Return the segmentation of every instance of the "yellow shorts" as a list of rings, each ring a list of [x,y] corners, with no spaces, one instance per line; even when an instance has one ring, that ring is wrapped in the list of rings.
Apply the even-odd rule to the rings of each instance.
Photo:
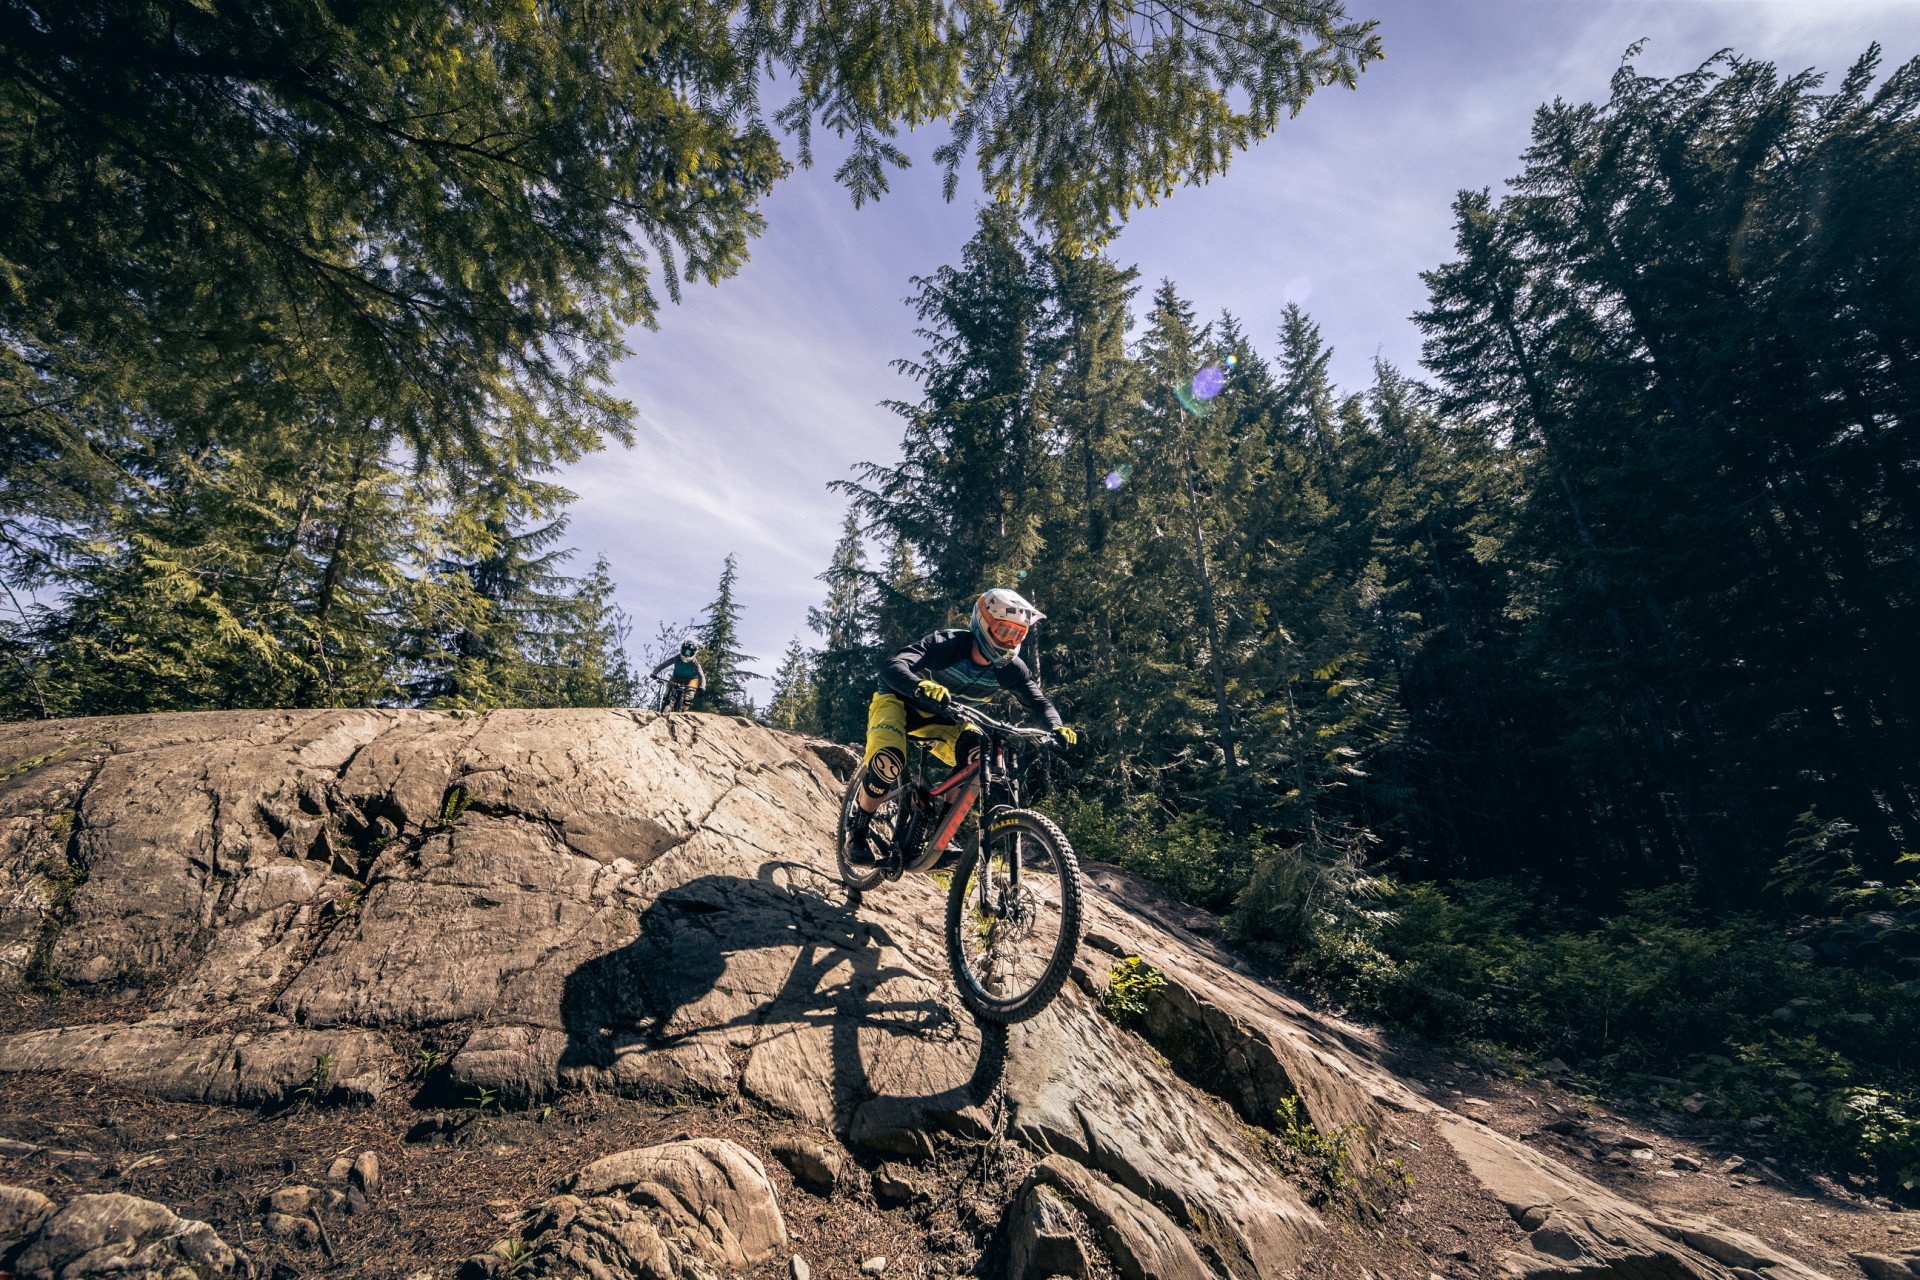
[[[935,757],[951,767],[958,763],[957,745],[962,734],[969,731],[969,726],[934,720],[912,708],[900,697],[890,693],[875,693],[870,703],[863,765],[869,762],[881,751],[890,747],[895,749],[904,761],[909,737],[922,740]]]

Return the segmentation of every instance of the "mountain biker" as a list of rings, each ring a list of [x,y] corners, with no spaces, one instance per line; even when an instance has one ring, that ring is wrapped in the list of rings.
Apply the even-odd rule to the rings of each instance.
[[[992,588],[980,596],[972,608],[968,628],[936,630],[894,654],[878,671],[879,689],[871,699],[864,757],[865,776],[850,821],[850,853],[855,861],[870,862],[876,857],[867,836],[870,817],[904,774],[908,737],[925,740],[935,757],[953,768],[977,759],[982,739],[978,731],[945,712],[952,699],[983,701],[996,690],[1009,691],[1067,747],[1077,743],[1077,734],[1067,726],[1018,653],[1031,626],[1045,616],[1012,589]]]
[[[703,669],[697,657],[697,643],[690,637],[683,640],[676,655],[671,655],[658,664],[650,674],[650,678],[658,679],[662,671],[671,666],[672,670],[669,682],[669,708],[684,710],[690,702],[694,692],[705,686],[706,680]]]

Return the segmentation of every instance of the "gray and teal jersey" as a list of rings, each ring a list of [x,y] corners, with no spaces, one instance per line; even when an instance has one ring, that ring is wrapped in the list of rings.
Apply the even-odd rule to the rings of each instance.
[[[704,688],[706,683],[703,669],[696,658],[684,658],[674,655],[664,660],[653,669],[651,676],[656,679],[670,664],[672,668],[671,681],[677,684],[686,684],[697,681],[700,686]]]

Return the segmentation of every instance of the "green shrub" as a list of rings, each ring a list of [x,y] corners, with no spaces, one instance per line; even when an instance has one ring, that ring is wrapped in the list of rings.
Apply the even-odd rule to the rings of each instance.
[[[1912,1181],[1920,1162],[1920,1114],[1909,1057],[1912,1028],[1920,1025],[1920,993],[1881,969],[1826,962],[1791,943],[1780,924],[1751,914],[1711,920],[1680,885],[1629,895],[1619,911],[1596,921],[1579,921],[1547,900],[1537,886],[1505,880],[1451,886],[1395,885],[1384,899],[1394,908],[1370,929],[1314,938],[1291,958],[1295,976],[1365,1011],[1447,1043],[1487,1042],[1528,1055],[1565,1058],[1599,1083],[1640,1092],[1655,1083],[1672,1103],[1698,1092],[1719,1118],[1768,1116],[1795,1142],[1901,1182]]]
[[[455,782],[444,792],[442,809],[439,816],[440,826],[450,826],[457,822],[471,803],[471,797],[464,785]]]
[[[1871,1088],[1850,1088],[1837,1091],[1828,1102],[1826,1118],[1852,1147],[1852,1153],[1859,1162],[1884,1169],[1906,1191],[1920,1190],[1920,1094],[1908,1093],[1898,1095]]]
[[[1051,809],[1082,861],[1110,862],[1155,882],[1177,898],[1212,912],[1228,911],[1252,868],[1254,845],[1250,840],[1233,838],[1219,822],[1198,811],[1168,816],[1145,797],[1136,797],[1125,806],[1108,807],[1095,800],[1069,797]]]
[[[1302,845],[1293,836],[1256,832],[1237,838],[1204,814],[1167,815],[1145,799],[1117,809],[1068,799],[1058,816],[1082,857],[1118,863],[1200,907],[1231,911],[1233,937],[1282,964],[1297,981],[1354,1009],[1437,1040],[1530,1058],[1564,1058],[1597,1086],[1660,1096],[1671,1105],[1700,1094],[1710,1118],[1766,1117],[1800,1148],[1880,1175],[1891,1188],[1920,1184],[1920,1072],[1911,1053],[1920,1005],[1920,858],[1906,854],[1891,881],[1868,877],[1851,850],[1852,827],[1808,813],[1801,816],[1772,875],[1775,913],[1713,914],[1682,884],[1631,893],[1603,914],[1557,901],[1538,881],[1498,879],[1444,885],[1405,882],[1371,872],[1352,851]]]
[[[335,1055],[328,1053],[316,1056],[308,1076],[294,1091],[296,1100],[302,1108],[319,1105],[325,1102],[332,1091],[337,1063]]]
[[[1118,960],[1109,971],[1109,983],[1102,996],[1102,1005],[1106,1013],[1118,1026],[1131,1027],[1146,1015],[1151,997],[1166,985],[1163,973],[1137,955]]]
[[[1324,1132],[1314,1125],[1298,1098],[1288,1097],[1281,1100],[1276,1112],[1277,1126],[1273,1132],[1281,1145],[1298,1159],[1314,1182],[1320,1198],[1332,1198],[1348,1190],[1353,1180],[1350,1151],[1362,1131],[1357,1124],[1344,1125],[1330,1132]]]

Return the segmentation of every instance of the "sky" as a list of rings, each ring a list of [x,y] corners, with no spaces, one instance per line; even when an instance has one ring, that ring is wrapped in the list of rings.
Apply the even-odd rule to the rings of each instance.
[[[1376,356],[1416,370],[1420,339],[1409,317],[1425,303],[1419,272],[1448,260],[1452,246],[1450,205],[1457,190],[1499,186],[1518,170],[1535,108],[1553,99],[1600,101],[1629,44],[1647,41],[1634,66],[1665,76],[1693,68],[1722,49],[1836,77],[1876,40],[1891,66],[1920,54],[1920,0],[1347,0],[1350,16],[1378,18],[1387,56],[1362,74],[1356,91],[1322,90],[1267,140],[1235,159],[1227,175],[1139,212],[1108,248],[1115,260],[1138,266],[1146,285],[1170,277],[1204,317],[1232,310],[1267,352],[1287,302],[1301,303],[1333,346],[1332,376],[1346,390],[1364,388]],[[817,165],[788,178],[762,207],[769,225],[741,273],[717,286],[694,286],[661,313],[658,331],[635,329],[614,381],[639,412],[635,443],[593,455],[561,477],[578,496],[568,534],[582,566],[605,554],[640,649],[660,625],[692,619],[711,598],[726,554],[738,555],[743,646],[769,676],[792,637],[811,642],[804,620],[844,518],[845,498],[827,488],[860,461],[897,458],[902,423],[882,402],[916,398],[914,385],[891,366],[922,351],[908,299],[914,278],[955,260],[975,225],[977,181],[946,204],[930,154],[942,136],[933,130],[902,140],[918,161],[880,202],[857,209],[833,179],[834,151],[817,143]]]

